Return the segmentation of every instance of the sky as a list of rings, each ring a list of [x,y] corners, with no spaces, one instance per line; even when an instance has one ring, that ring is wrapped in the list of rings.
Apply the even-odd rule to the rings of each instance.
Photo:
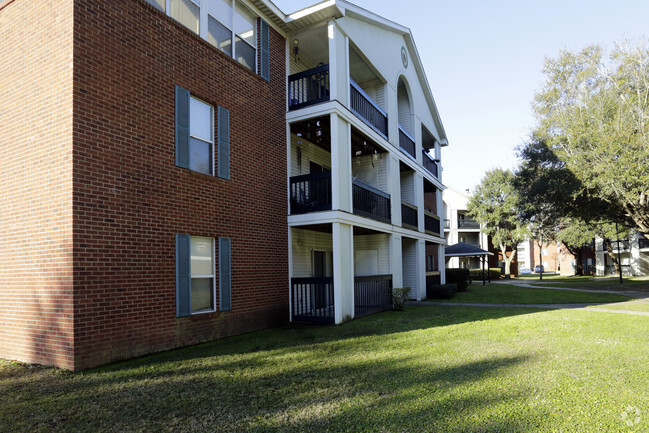
[[[475,187],[490,168],[514,169],[517,164],[516,148],[524,143],[535,123],[531,105],[535,93],[540,90],[545,80],[542,70],[546,56],[554,59],[563,49],[578,50],[592,44],[599,44],[612,49],[614,43],[626,40],[636,41],[649,35],[649,0],[539,0],[535,1],[515,0],[352,0],[351,2],[399,24],[410,28],[450,145],[442,149],[443,184],[462,192]],[[308,0],[271,0],[286,14],[319,2]]]

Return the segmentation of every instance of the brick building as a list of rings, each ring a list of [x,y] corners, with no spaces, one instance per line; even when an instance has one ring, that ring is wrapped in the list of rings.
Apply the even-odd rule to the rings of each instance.
[[[287,16],[266,0],[5,0],[0,2],[0,109],[3,170],[0,175],[0,357],[78,370],[118,360],[281,324],[325,310],[334,324],[373,309],[376,298],[385,306],[392,286],[411,285],[413,298],[421,299],[428,277],[443,281],[443,237],[440,232],[441,192],[440,148],[448,143],[409,30],[344,1],[325,2]],[[314,209],[316,185],[329,185],[328,209]],[[392,57],[375,50],[377,36],[393,49]],[[309,92],[287,98],[287,83],[296,84]],[[383,126],[371,123],[382,118]]]
[[[285,39],[272,23],[277,17],[265,15],[252,3],[236,3],[221,20],[235,17],[234,43],[220,32],[218,44],[199,22],[207,19],[213,25],[212,11],[160,9],[140,0],[88,0],[48,1],[16,0],[0,3],[0,111],[3,172],[0,176],[0,281],[0,357],[76,369],[288,322],[288,265],[286,216]]]

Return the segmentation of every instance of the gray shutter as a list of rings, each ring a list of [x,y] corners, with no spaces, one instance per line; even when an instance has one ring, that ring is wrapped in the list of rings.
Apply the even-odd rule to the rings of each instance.
[[[190,92],[178,86],[175,86],[175,142],[176,146],[175,153],[175,157],[176,165],[185,168],[189,168],[189,147],[190,131],[189,127],[190,105]]]
[[[176,234],[176,289],[177,311],[177,318],[191,315],[190,290],[191,285],[190,254],[190,235],[182,234]]]
[[[219,306],[220,311],[228,311],[232,309],[231,296],[231,240],[228,238],[219,238]]]
[[[269,26],[267,22],[262,19],[261,22],[261,33],[260,37],[261,41],[260,60],[260,73],[261,77],[270,82],[270,64],[269,41]]]
[[[217,146],[218,150],[217,163],[217,176],[226,179],[230,179],[230,111],[220,106],[218,108],[218,122],[217,129],[218,141]]]

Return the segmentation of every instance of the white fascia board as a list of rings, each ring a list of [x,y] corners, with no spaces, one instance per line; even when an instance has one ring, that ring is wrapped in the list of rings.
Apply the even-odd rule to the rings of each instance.
[[[314,212],[305,214],[289,215],[287,220],[289,227],[299,228],[303,226],[338,223],[347,224],[356,227],[368,228],[376,231],[388,234],[398,234],[410,238],[421,240],[429,241],[437,244],[446,245],[445,238],[431,235],[421,232],[408,229],[390,224],[384,223],[357,215],[337,210],[330,211]]]

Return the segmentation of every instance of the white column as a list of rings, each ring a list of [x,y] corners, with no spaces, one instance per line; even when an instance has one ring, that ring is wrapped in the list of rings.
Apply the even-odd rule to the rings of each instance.
[[[330,81],[330,100],[337,100],[345,106],[349,106],[349,84],[348,39],[339,29],[334,20],[328,21],[328,25],[329,69]]]
[[[333,241],[333,270],[334,292],[335,324],[339,324],[346,320],[353,318],[354,314],[354,273],[353,264],[354,260],[353,247],[353,229],[351,225],[339,223],[332,223]]]
[[[444,249],[444,245],[439,245],[438,248],[438,268],[440,271],[440,281],[441,285],[446,283],[445,272],[445,262]]]
[[[293,322],[292,321],[292,306],[293,304],[291,279],[293,275],[293,258],[293,229],[289,226],[288,235],[288,273],[289,279],[288,277],[289,300],[289,321]]]
[[[417,206],[418,216],[418,232],[425,232],[424,213],[424,179],[422,174],[416,172],[414,176],[414,189],[415,203],[413,203]]]
[[[416,299],[419,301],[425,299],[426,295],[426,241],[421,239],[417,241],[417,250],[416,254],[417,258],[417,295]]]
[[[351,181],[352,177],[351,160],[351,130],[350,125],[333,112],[330,116],[331,130],[332,200],[332,209],[352,212],[352,186]]]
[[[388,160],[388,194],[390,194],[391,206],[391,220],[393,225],[398,226],[402,226],[401,201],[401,185],[399,159],[391,153],[389,153]]]
[[[392,234],[390,237],[389,256],[390,262],[390,272],[392,275],[392,283],[394,288],[398,288],[403,287],[403,265],[402,242],[402,236],[397,234]]]

